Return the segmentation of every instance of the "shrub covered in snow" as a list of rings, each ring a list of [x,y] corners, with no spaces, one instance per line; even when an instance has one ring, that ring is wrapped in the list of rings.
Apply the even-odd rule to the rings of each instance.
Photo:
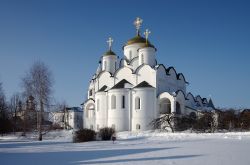
[[[73,141],[75,143],[82,142],[93,141],[95,140],[96,132],[94,130],[88,129],[81,129],[79,130],[74,132]]]
[[[99,136],[100,136],[102,140],[111,140],[112,135],[116,132],[115,131],[114,129],[109,127],[107,127],[100,129],[99,134]]]

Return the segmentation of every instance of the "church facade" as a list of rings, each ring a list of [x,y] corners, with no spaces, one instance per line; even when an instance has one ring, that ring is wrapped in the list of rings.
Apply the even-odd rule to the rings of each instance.
[[[109,46],[109,50],[102,55],[98,68],[96,72],[90,81],[87,98],[82,105],[84,112],[84,119],[83,123],[84,127],[98,131],[100,128],[107,127],[113,127],[117,131],[129,131],[148,130],[152,129],[151,122],[155,119],[166,113],[178,115],[196,115],[201,111],[214,109],[214,108],[211,98],[209,101],[205,98],[198,96],[194,97],[191,93],[186,91],[186,87],[188,83],[182,73],[177,73],[174,67],[167,67],[157,61],[156,56],[157,48],[147,39],[151,31],[147,30],[144,32],[145,38],[140,33],[140,29],[142,22],[141,18],[137,18],[134,23],[136,27],[136,36],[126,42],[126,43],[123,47],[124,57],[119,60],[117,55],[113,52],[111,48],[113,40],[110,37],[108,41]]]

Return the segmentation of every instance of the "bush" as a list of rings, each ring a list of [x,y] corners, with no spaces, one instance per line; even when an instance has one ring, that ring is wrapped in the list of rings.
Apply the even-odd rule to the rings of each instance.
[[[62,130],[64,128],[61,126],[57,123],[56,123],[52,125],[51,125],[50,129],[53,130]]]
[[[213,119],[211,113],[204,113],[200,118],[199,117],[195,123],[194,122],[193,128],[194,130],[202,132],[207,132],[207,131],[211,132],[212,130],[211,131],[212,126],[211,124],[213,123]]]
[[[73,141],[75,143],[82,142],[93,141],[95,140],[96,132],[90,129],[81,129],[79,130],[74,132]]]
[[[100,129],[99,134],[99,136],[100,136],[102,140],[111,140],[112,135],[116,132],[115,131],[114,129],[109,127],[107,127]]]
[[[194,124],[195,126],[196,121],[197,120],[189,116],[183,116],[181,117],[176,119],[176,125],[175,127],[176,131],[183,131],[189,129],[193,127]]]

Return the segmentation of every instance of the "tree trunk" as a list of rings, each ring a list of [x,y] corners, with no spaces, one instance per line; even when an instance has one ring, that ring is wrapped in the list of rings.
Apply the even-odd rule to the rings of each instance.
[[[43,105],[43,101],[41,100],[40,99],[40,104],[39,119],[39,131],[38,129],[39,133],[39,139],[37,140],[42,141],[42,121],[44,109]]]

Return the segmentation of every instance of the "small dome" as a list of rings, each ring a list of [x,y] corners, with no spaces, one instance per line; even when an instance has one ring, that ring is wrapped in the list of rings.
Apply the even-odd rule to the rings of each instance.
[[[139,35],[138,35],[133,38],[127,41],[126,45],[124,46],[127,46],[133,44],[138,43],[142,44],[142,47],[153,47],[154,49],[154,47],[148,40],[146,44],[146,39],[142,37]]]
[[[110,56],[108,55],[116,56],[116,54],[111,50],[107,51],[103,56]]]

